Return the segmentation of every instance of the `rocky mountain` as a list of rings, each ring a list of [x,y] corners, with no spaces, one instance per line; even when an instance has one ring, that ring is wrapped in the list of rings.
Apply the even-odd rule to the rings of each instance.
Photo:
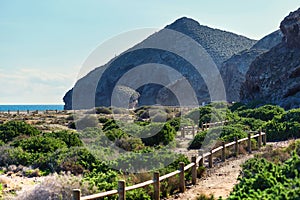
[[[191,63],[171,50],[182,53],[186,58],[195,57],[196,53],[189,43],[184,41],[183,37],[187,36],[191,38],[203,47],[213,60],[217,67],[221,67],[222,63],[233,55],[250,48],[257,42],[248,38],[235,34],[201,25],[196,21],[185,17],[177,20],[160,31],[152,35],[137,45],[112,60],[107,64],[95,69],[79,80],[71,90],[67,92],[63,99],[65,103],[65,109],[70,109],[91,108],[95,106],[110,106],[114,88],[118,86],[117,100],[121,103],[126,99],[130,99],[128,103],[139,101],[139,105],[149,105],[159,103],[165,105],[178,105],[178,102],[174,96],[174,92],[163,86],[178,84],[183,82],[179,75],[172,71],[177,71],[181,75],[186,78],[196,93],[197,100],[200,102],[210,100],[207,86],[204,82],[204,78],[210,77],[210,72],[208,71],[200,75],[195,69]],[[126,76],[126,73],[132,72],[138,66],[146,66],[142,72],[132,76],[127,81],[120,84],[119,81]],[[136,88],[132,88],[150,76],[155,78],[160,84],[149,83]],[[169,45],[167,50],[156,48],[149,48],[151,45],[165,42]],[[210,62],[209,58],[205,57],[203,52],[204,57],[198,57],[203,62]],[[172,33],[167,30],[182,33],[171,38]],[[171,67],[171,69],[162,69],[162,65]],[[76,106],[72,105],[72,99],[76,101]],[[175,87],[179,89],[184,87]]]
[[[246,75],[246,80],[241,89],[241,97],[243,101],[261,100],[265,102],[278,104],[286,108],[290,108],[299,107],[300,103],[300,8],[298,10],[289,14],[280,24],[280,28],[284,36],[282,42],[267,52],[258,57],[250,66],[249,70]]]
[[[246,74],[250,66],[255,59],[262,54],[268,51],[275,46],[281,43],[283,35],[280,30],[278,30],[266,36],[260,40],[250,49],[245,50],[234,55],[223,63],[220,70],[226,89],[227,100],[230,102],[240,102],[240,94],[241,86],[245,81]]]

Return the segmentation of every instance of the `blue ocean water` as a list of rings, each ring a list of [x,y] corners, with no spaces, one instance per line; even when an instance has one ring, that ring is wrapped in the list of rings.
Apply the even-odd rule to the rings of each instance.
[[[7,110],[14,111],[25,111],[29,110],[30,111],[34,111],[38,110],[38,111],[55,110],[63,110],[64,105],[0,105],[0,111],[5,112],[9,111]]]

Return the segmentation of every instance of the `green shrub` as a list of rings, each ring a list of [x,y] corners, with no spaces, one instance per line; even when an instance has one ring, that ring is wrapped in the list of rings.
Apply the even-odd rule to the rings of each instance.
[[[78,174],[83,174],[83,172],[88,171],[93,169],[94,165],[98,164],[96,159],[87,149],[83,148],[73,147],[74,148],[66,149],[61,149],[55,152],[52,156],[49,161],[51,163],[53,170],[54,171],[58,172],[63,171],[69,171],[73,174],[77,175]]]
[[[84,181],[88,182],[90,185],[94,186],[100,191],[107,191],[112,190],[117,188],[118,177],[118,173],[115,171],[111,170],[104,172],[100,172],[96,170],[93,170],[93,171],[86,174],[85,173],[84,180]]]
[[[104,107],[97,107],[95,110],[96,114],[112,114],[112,112],[110,108]]]
[[[101,117],[98,119],[100,123],[107,123],[105,122],[109,121],[109,119],[105,117]]]
[[[193,121],[189,118],[184,118],[176,117],[172,119],[167,122],[168,123],[177,131],[181,130],[180,129],[180,127],[187,126],[193,126],[195,125]]]
[[[107,120],[103,125],[103,129],[102,127],[103,131],[106,131],[119,128],[115,120],[111,119]]]
[[[69,122],[68,124],[68,128],[72,129],[76,129],[76,123],[72,121],[73,122]]]
[[[207,131],[204,131],[197,133],[193,140],[189,146],[189,149],[199,149],[203,146],[202,145],[207,133]]]
[[[1,183],[0,184],[0,199],[3,199],[3,187]]]
[[[33,163],[35,160],[34,156],[29,153],[24,151],[21,147],[16,147],[16,148],[4,145],[1,147],[0,148],[0,166],[17,165],[22,165],[27,166]]]
[[[126,151],[136,151],[140,150],[144,148],[144,145],[141,139],[139,138],[134,137],[130,137],[126,136],[127,137],[123,137],[120,139],[118,139],[114,142],[117,144],[115,145],[125,150]]]
[[[299,108],[297,109],[292,109],[283,114],[280,120],[280,122],[300,122],[300,110]]]
[[[228,108],[232,111],[230,112],[240,111],[248,109],[248,108],[245,104],[240,102],[237,102],[235,103],[231,106]]]
[[[299,155],[295,152],[299,152],[299,144],[295,143],[292,146],[287,148],[294,153],[289,160],[283,159],[282,162],[274,163],[263,158],[255,158],[249,160],[242,166],[243,170],[239,178],[239,184],[235,185],[235,186],[228,199],[235,199],[233,200],[242,199],[300,199],[300,160]],[[270,157],[269,153],[267,156]],[[277,151],[276,155],[279,153]]]
[[[226,116],[227,110],[226,108],[220,108],[218,109],[214,107],[211,106],[213,105],[209,105],[195,109],[188,113],[188,114],[184,117],[189,118],[194,121],[195,124],[199,125],[200,128],[203,123],[217,122],[225,120]]]
[[[247,137],[247,134],[244,130],[243,132],[243,127],[242,127],[238,125],[229,125],[227,126],[212,128],[208,130],[197,133],[192,142],[191,143],[190,142],[189,149],[200,149],[202,146],[205,139],[209,142],[215,142],[219,140],[226,141],[224,142],[229,142],[234,141],[235,136],[236,137],[239,139]]]
[[[20,147],[25,151],[32,153],[47,153],[56,151],[58,149],[63,148],[67,148],[67,147],[66,143],[59,139],[54,138],[50,137],[46,137],[39,135],[41,136],[36,136],[25,139],[18,140],[13,142],[12,145],[12,146],[16,147]]]
[[[152,146],[161,144],[166,145],[167,145],[175,139],[176,132],[175,130],[170,124],[166,123],[163,126],[161,130],[159,130],[159,132],[152,136],[151,134],[155,133],[157,129],[157,127],[159,127],[162,125],[158,123],[153,123],[147,128],[149,129],[143,129],[143,133],[142,133],[144,137],[142,139],[143,143],[148,146]],[[148,134],[148,138],[147,136]]]
[[[78,133],[74,132],[64,131],[56,131],[58,132],[47,133],[43,134],[44,136],[51,137],[58,139],[59,139],[67,144],[68,148],[75,146],[81,146],[83,145],[82,142],[79,137]]]
[[[127,136],[127,134],[122,131],[122,130],[114,128],[114,129],[109,130],[105,132],[106,137],[111,141],[116,141],[114,140],[121,139],[123,137]]]
[[[34,136],[40,134],[40,133],[37,129],[32,126],[21,121],[10,121],[4,124],[0,124],[0,140],[1,140],[6,143],[21,135],[32,136]]]
[[[265,122],[259,119],[251,118],[241,118],[240,122],[239,123],[247,127],[244,128],[249,127],[247,128],[248,130],[257,131],[259,130],[264,126]]]
[[[126,193],[126,199],[131,200],[150,200],[152,199],[150,195],[148,194],[147,193],[144,188],[138,188],[140,189],[133,190]]]
[[[77,119],[75,123],[76,125],[76,129],[81,130],[82,130],[89,127],[98,127],[99,123],[97,117],[94,116],[90,114],[85,116],[84,116],[78,119],[78,121]]]
[[[300,136],[300,123],[291,121],[292,122],[283,122],[281,123],[277,120],[272,120],[265,124],[263,127],[267,134],[268,141],[280,141],[295,138],[299,138]]]
[[[238,111],[239,116],[243,117],[259,119],[264,121],[268,121],[273,119],[276,116],[280,116],[284,113],[284,109],[278,106],[272,105],[266,105],[259,107],[260,108],[241,110],[243,111]]]

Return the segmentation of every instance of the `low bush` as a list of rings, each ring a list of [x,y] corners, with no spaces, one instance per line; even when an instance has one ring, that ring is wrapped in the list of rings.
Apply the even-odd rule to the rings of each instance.
[[[57,149],[66,148],[67,148],[67,146],[65,142],[59,139],[50,137],[46,137],[41,135],[40,136],[36,136],[28,138],[15,141],[12,144],[12,146],[16,147],[20,147],[25,151],[31,153],[47,153],[56,151]]]
[[[99,123],[97,117],[93,115],[89,114],[79,118],[80,119],[77,119],[75,123],[77,131],[78,130],[84,130],[85,128],[94,127],[98,127],[99,125]]]
[[[242,166],[243,170],[239,178],[239,183],[235,186],[228,199],[238,200],[239,199],[300,199],[300,166],[299,168],[300,159],[298,154],[300,145],[298,141],[289,147],[285,150],[279,150],[283,152],[276,151],[272,153],[269,152],[260,156],[259,158],[254,158],[249,160]],[[292,155],[286,157],[287,150],[292,152]],[[274,158],[273,156],[279,156],[278,158]],[[267,156],[268,160],[263,157]]]
[[[64,142],[65,142],[68,147],[68,148],[76,146],[81,146],[83,145],[82,142],[79,137],[78,133],[74,132],[66,131],[55,131],[57,132],[47,133],[43,133],[44,137],[52,137],[58,139],[59,139]]]
[[[157,124],[153,123],[146,129],[142,129],[143,133],[142,132],[143,137],[142,140],[145,145],[149,146],[153,146],[161,144],[166,145],[167,145],[174,140],[176,133],[175,129],[169,124],[167,123],[166,122],[158,133],[155,132],[157,131],[157,127],[159,127],[162,125],[158,123]],[[157,133],[154,136],[153,133]]]
[[[97,107],[95,110],[96,114],[112,114],[112,112],[110,108],[104,107]]]
[[[239,139],[247,137],[247,132],[243,131],[243,127],[242,127],[238,125],[229,125],[227,126],[212,128],[208,130],[197,133],[193,140],[189,145],[189,149],[200,149],[202,146],[205,139],[209,144],[217,141],[220,140],[227,142],[235,141],[234,140],[235,136]]]
[[[12,141],[15,138],[22,135],[30,136],[34,136],[40,134],[39,130],[30,125],[25,123],[26,122],[18,121],[10,121],[4,124],[0,124],[0,140],[1,140],[5,143]]]
[[[264,121],[268,121],[273,119],[276,116],[280,116],[285,112],[284,109],[278,106],[272,105],[266,105],[259,107],[260,108],[241,110],[243,111],[238,111],[238,115],[242,117],[252,118],[259,119]]]

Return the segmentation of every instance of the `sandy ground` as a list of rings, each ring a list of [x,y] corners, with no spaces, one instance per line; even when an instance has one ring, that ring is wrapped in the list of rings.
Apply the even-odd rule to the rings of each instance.
[[[220,166],[212,169],[208,169],[206,177],[197,180],[197,184],[193,186],[187,186],[187,189],[185,193],[177,194],[168,199],[170,200],[177,199],[192,200],[197,199],[195,198],[201,194],[209,195],[213,194],[216,199],[220,196],[224,198],[228,197],[234,185],[237,184],[237,179],[240,173],[241,169],[240,165],[246,161],[254,156],[253,154],[249,155],[242,155],[237,158],[227,160],[225,163],[221,163]]]
[[[211,169],[207,169],[207,175],[203,178],[197,180],[197,184],[192,186],[186,186],[187,189],[185,193],[175,194],[167,200],[179,199],[186,200],[196,200],[196,198],[202,194],[208,195],[206,196],[212,195],[216,198],[220,197],[220,196],[224,198],[228,197],[234,186],[238,183],[237,179],[242,169],[241,166],[244,163],[249,159],[254,157],[255,153],[256,154],[260,152],[253,152],[253,154],[239,155],[239,158],[232,158],[225,161],[227,162],[221,163],[215,167]],[[266,143],[274,147],[272,149],[286,147],[293,141],[285,141],[281,142]]]
[[[38,184],[42,182],[45,178],[46,177],[38,177],[30,178],[12,175],[13,176],[1,175],[0,176],[0,183],[2,183],[4,187],[3,192],[5,196],[4,200],[5,199],[13,199],[16,197],[14,196],[21,193],[24,191],[28,191],[32,189]]]

